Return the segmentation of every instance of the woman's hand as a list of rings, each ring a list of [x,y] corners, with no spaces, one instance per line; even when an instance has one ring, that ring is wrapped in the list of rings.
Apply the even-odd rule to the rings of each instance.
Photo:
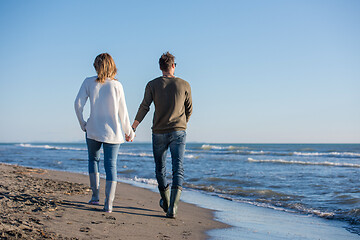
[[[133,141],[130,137],[130,135],[125,134],[125,139],[128,143],[129,141],[133,142]]]

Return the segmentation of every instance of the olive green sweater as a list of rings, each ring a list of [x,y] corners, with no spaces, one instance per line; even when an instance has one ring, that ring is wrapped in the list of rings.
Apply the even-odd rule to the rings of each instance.
[[[153,133],[166,133],[174,131],[185,130],[191,114],[192,114],[192,105],[191,88],[189,83],[182,79],[177,77],[159,77],[147,83],[143,100],[138,110],[135,120],[141,122],[149,110],[152,102],[154,102],[155,110],[152,129]]]

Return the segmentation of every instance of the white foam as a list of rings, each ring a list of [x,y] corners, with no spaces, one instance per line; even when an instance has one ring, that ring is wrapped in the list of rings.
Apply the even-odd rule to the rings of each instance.
[[[269,154],[269,152],[265,152],[261,150],[262,151],[251,151],[248,153],[255,155],[262,155]]]
[[[248,149],[248,147],[233,146],[229,145],[231,146],[223,146],[213,145],[205,144],[203,145],[202,145],[201,149],[206,150],[229,150],[244,149]]]
[[[244,149],[248,149],[248,147],[238,146],[223,146],[207,144],[203,144],[200,149],[207,150],[230,150],[228,151],[234,150],[238,150],[235,152],[239,153],[253,155],[283,155],[287,153],[285,153],[267,152],[262,150],[258,151],[243,151]],[[324,153],[318,152],[292,152],[294,153],[289,152],[288,154],[290,155],[303,156],[323,156],[350,157],[360,157],[360,153],[352,152],[322,152]]]
[[[70,150],[81,151],[88,150],[85,148],[81,148],[67,147],[63,147],[47,145],[38,145],[26,144],[20,143],[22,144],[18,144],[17,146],[29,148],[38,148],[54,150]]]
[[[332,156],[355,157],[360,157],[360,153],[348,152],[330,152],[326,153],[312,152],[295,152],[292,154],[300,156]]]
[[[153,157],[153,154],[145,153],[144,152],[140,153],[125,152],[121,152],[121,151],[117,154],[120,155],[130,156],[139,157]]]
[[[141,157],[148,157],[153,158],[153,154],[151,153],[143,153],[145,152],[140,153],[124,152],[119,152],[118,155],[126,156]],[[197,159],[200,157],[195,155],[189,154],[185,154],[185,158],[192,159]]]
[[[136,182],[143,183],[151,185],[156,185],[157,187],[158,183],[157,185],[157,181],[158,180],[154,179],[140,178],[136,176],[132,179],[131,180]]]
[[[329,162],[328,161],[322,162],[316,162],[298,161],[292,161],[280,159],[265,159],[267,160],[261,159],[256,159],[248,158],[249,163],[250,162],[267,163],[272,163],[291,164],[310,165],[332,166],[343,167],[347,167],[360,168],[360,164],[347,163]]]

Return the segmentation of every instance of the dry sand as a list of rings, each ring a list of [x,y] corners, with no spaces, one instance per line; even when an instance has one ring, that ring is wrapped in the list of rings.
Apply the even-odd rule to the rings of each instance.
[[[88,185],[88,176],[74,173],[36,169],[11,165],[0,164],[0,239],[127,239],[207,239],[206,231],[211,229],[224,228],[228,226],[213,220],[213,211],[182,202],[180,203],[178,217],[174,219],[167,219],[162,209],[158,206],[159,194],[123,183],[118,183],[114,206],[113,213],[105,213],[101,211],[103,206],[95,206],[86,204],[92,195]],[[102,178],[100,201],[104,202],[104,190],[105,182]]]

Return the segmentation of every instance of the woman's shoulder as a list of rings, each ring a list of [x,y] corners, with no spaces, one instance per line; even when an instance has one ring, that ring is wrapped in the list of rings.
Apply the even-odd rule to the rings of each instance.
[[[113,87],[115,89],[116,89],[121,92],[123,91],[123,86],[121,82],[120,83],[117,79],[113,79],[115,80],[107,81],[106,83]]]
[[[109,81],[109,83],[117,87],[123,88],[122,87],[122,86],[121,82],[116,79]]]
[[[96,82],[97,76],[91,76],[93,77],[89,77],[85,78],[84,83],[86,82],[87,83],[91,83]]]

